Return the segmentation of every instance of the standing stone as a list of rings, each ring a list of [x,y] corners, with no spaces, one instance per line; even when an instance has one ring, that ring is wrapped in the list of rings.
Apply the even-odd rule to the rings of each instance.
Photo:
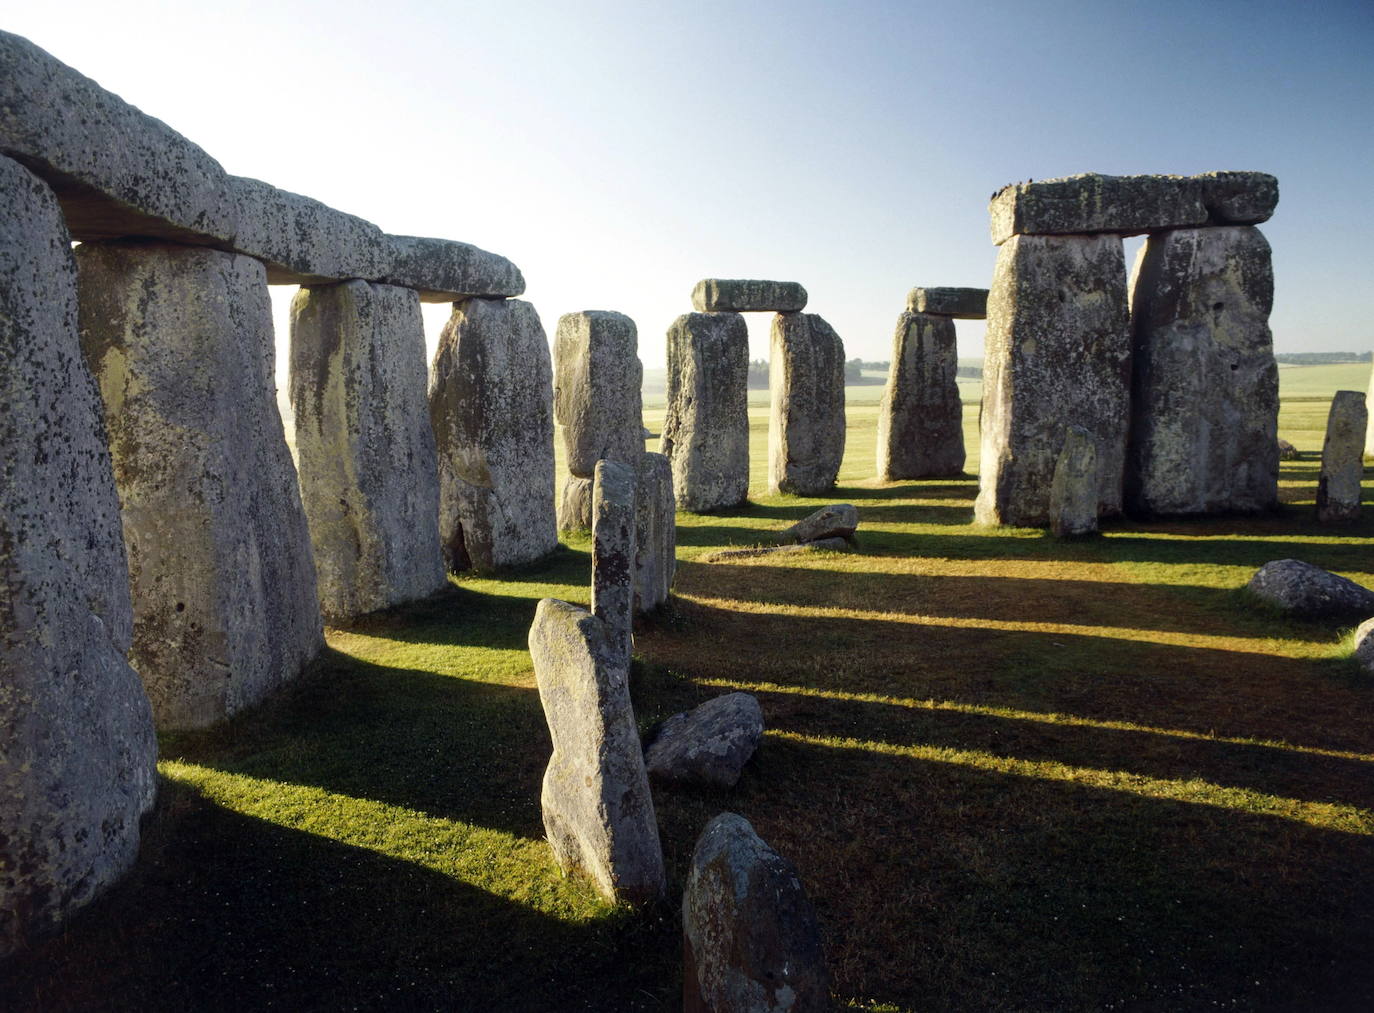
[[[208,727],[251,705],[298,675],[324,644],[309,532],[275,397],[273,327],[263,265],[249,257],[163,243],[86,243],[78,248],[82,348],[104,399],[132,581],[135,623],[131,660],[145,682],[159,727],[178,729]]]
[[[665,455],[645,452],[636,461],[636,503],[635,612],[648,613],[665,603],[669,597],[676,570],[675,507],[671,465]]]
[[[879,406],[877,448],[878,475],[886,481],[962,474],[965,462],[962,409],[957,383],[957,351],[955,325],[952,318],[908,311],[901,314],[896,329],[887,384]]]
[[[76,269],[55,194],[14,161],[0,157],[0,405],[0,635],[0,959],[58,928],[67,916],[102,892],[134,863],[139,843],[139,819],[154,803],[157,745],[147,695],[125,657],[132,635],[132,608],[118,505],[97,392],[79,352]]]
[[[1366,676],[1374,676],[1374,618],[1363,621],[1357,628],[1354,635],[1354,646],[1353,658]]]
[[[1055,469],[1051,489],[1051,530],[1058,537],[1072,537],[1095,533],[1098,529],[1098,480],[1096,460],[1096,446],[1090,434],[1080,426],[1069,426]]]
[[[1236,226],[1175,230],[1150,237],[1140,251],[1132,278],[1133,361],[1130,439],[1125,484],[1128,509],[1135,513],[1174,515],[1267,510],[1278,504],[1278,373],[1268,321],[1274,291],[1270,249],[1263,235],[1254,227]]]
[[[1120,513],[1129,405],[1130,340],[1122,244],[1116,235],[1094,236],[1014,236],[1000,247],[989,302],[981,440],[980,489],[974,511],[978,523],[1035,526],[1048,525],[1050,485],[1068,425],[1080,425],[1094,438],[1099,472],[1099,515]]]
[[[830,325],[818,314],[780,313],[774,317],[771,333],[769,458],[769,490],[805,496],[822,495],[834,487],[843,456],[846,434],[843,342]]]
[[[634,468],[616,461],[602,460],[595,463],[592,531],[593,535],[591,604],[593,614],[604,623],[627,671],[631,657],[636,545],[636,474]]]
[[[301,289],[292,301],[290,393],[295,420],[300,481],[317,567],[321,608],[326,618],[342,622],[365,613],[429,595],[447,586],[437,528],[439,496],[435,444],[427,409],[424,335],[418,294],[410,289],[355,281]]]
[[[1365,439],[1364,452],[1366,456],[1374,456],[1374,371],[1371,372],[1368,392],[1366,396],[1366,411],[1368,420]]]
[[[747,500],[749,477],[749,423],[747,409],[748,333],[743,317],[737,313],[693,313],[681,315],[668,330],[667,410],[661,441],[662,452],[672,461],[673,483],[678,507],[694,513],[735,506]]]
[[[724,1011],[787,1011],[791,1013],[820,1013],[830,1010],[829,981],[815,913],[793,865],[762,841],[747,820],[733,813],[722,813],[709,823],[696,844],[683,894],[682,913],[684,940],[684,1013],[720,1013]]]
[[[1318,519],[1323,522],[1342,522],[1358,520],[1360,512],[1364,433],[1369,422],[1363,396],[1357,391],[1337,391],[1330,407],[1324,443],[1316,501]]]
[[[561,869],[587,874],[605,897],[616,901],[644,902],[661,895],[665,888],[664,865],[653,806],[628,689],[628,669],[607,625],[590,613],[560,600],[540,600],[528,640],[540,697],[554,749],[543,779],[541,802],[546,835]]]
[[[562,315],[558,321],[554,353],[554,419],[562,429],[570,474],[590,478],[598,460],[607,459],[631,464],[643,450],[642,388],[642,367],[637,355],[637,334],[634,322],[622,313],[589,311]]]
[[[592,522],[592,500],[593,478],[567,475],[564,480],[558,503],[557,518],[557,526],[560,531],[574,531],[590,529]]]
[[[440,489],[439,529],[446,563],[450,571],[488,570],[531,562],[548,554],[558,545],[555,512],[551,361],[546,336],[533,305],[519,300],[469,299],[456,303],[441,336],[430,377],[429,407],[438,450]]]

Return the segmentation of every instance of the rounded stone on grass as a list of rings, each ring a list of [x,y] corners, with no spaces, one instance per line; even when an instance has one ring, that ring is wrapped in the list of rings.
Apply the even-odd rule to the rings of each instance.
[[[649,777],[665,782],[733,787],[738,781],[743,769],[758,747],[764,728],[762,711],[756,698],[749,693],[735,692],[709,700],[692,710],[674,715],[664,722],[658,734],[644,754]]]
[[[1354,658],[1366,675],[1374,676],[1374,618],[1366,620],[1357,627],[1354,636],[1355,645]]]
[[[1265,563],[1248,582],[1247,588],[1263,601],[1292,616],[1302,618],[1351,618],[1368,616],[1374,612],[1374,592],[1345,578],[1299,560],[1285,559]]]

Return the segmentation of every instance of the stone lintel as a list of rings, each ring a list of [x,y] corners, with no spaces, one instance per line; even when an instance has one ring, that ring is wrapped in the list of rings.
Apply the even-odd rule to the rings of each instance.
[[[915,287],[909,293],[907,303],[910,312],[962,319],[985,319],[988,289],[959,287]]]
[[[797,282],[739,279],[703,279],[697,283],[692,294],[693,308],[699,312],[798,312],[806,307],[808,296],[804,287]]]

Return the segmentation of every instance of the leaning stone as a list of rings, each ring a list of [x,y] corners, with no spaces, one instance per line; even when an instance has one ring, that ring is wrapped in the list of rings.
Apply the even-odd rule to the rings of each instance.
[[[762,841],[747,820],[733,813],[722,813],[709,823],[696,844],[683,895],[682,912],[684,940],[684,1011],[788,1011],[792,1013],[821,1013],[830,1009],[829,981],[815,913],[793,865]]]
[[[636,547],[636,474],[632,466],[603,459],[595,464],[592,515],[592,567],[591,605],[593,614],[604,623],[627,670],[631,659]]]
[[[1015,236],[1000,248],[989,303],[981,429],[980,489],[974,512],[979,523],[1047,527],[1053,472],[1069,425],[1081,425],[1095,439],[1099,474],[1099,516],[1111,516],[1121,511],[1123,469],[1129,413],[1130,340],[1122,244],[1117,236]]]
[[[1359,625],[1356,630],[1354,636],[1355,647],[1354,658],[1366,675],[1374,676],[1374,619],[1368,619]]]
[[[743,317],[737,313],[693,313],[680,316],[668,330],[667,410],[661,442],[662,451],[672,462],[673,482],[678,508],[698,512],[738,505],[747,499],[749,478],[749,424],[747,406],[748,334]]]
[[[1278,372],[1268,320],[1272,304],[1273,279],[1269,244],[1257,229],[1244,226],[1175,230],[1150,237],[1141,249],[1133,272],[1131,317],[1133,351],[1130,443],[1125,474],[1127,505],[1134,514],[1177,515],[1271,510],[1278,502]]]
[[[692,293],[693,308],[699,312],[748,312],[752,311],[795,312],[804,309],[808,298],[806,290],[799,283],[759,280],[727,279],[705,279],[698,282]]]
[[[1202,201],[1209,214],[1209,225],[1254,225],[1264,222],[1272,216],[1279,198],[1278,181],[1274,176],[1263,172],[1215,171],[1196,175],[1192,178],[1200,182],[1202,189]]]
[[[554,748],[543,781],[541,800],[546,835],[561,869],[587,874],[606,898],[641,903],[661,895],[665,888],[663,859],[649,786],[628,691],[628,669],[605,624],[585,610],[555,599],[540,600],[528,639],[538,690]]]
[[[558,321],[554,350],[554,413],[556,423],[561,427],[570,474],[590,478],[598,460],[607,459],[632,465],[643,451],[642,396],[642,368],[637,353],[637,332],[633,320],[620,313],[603,311],[587,311],[562,315]]]
[[[1292,558],[1265,563],[1248,582],[1247,588],[1263,601],[1284,612],[1299,618],[1360,618],[1374,614],[1374,592],[1347,579],[1307,563]]]
[[[521,296],[525,290],[525,281],[519,268],[507,258],[466,243],[443,239],[397,235],[384,235],[388,266],[380,279],[386,283],[417,289],[425,302],[457,302],[473,297],[496,298]]]
[[[909,292],[907,303],[908,311],[912,313],[927,314],[960,319],[985,319],[988,290],[977,288],[943,287],[916,287]]]
[[[438,450],[440,486],[439,527],[446,563],[450,571],[488,570],[531,562],[552,552],[557,544],[554,473],[551,364],[546,336],[534,307],[523,300],[497,301],[475,298],[456,303],[440,338],[430,377],[429,407]]]
[[[671,465],[667,458],[660,454],[644,452],[636,462],[636,541],[635,609],[637,613],[647,613],[667,602],[676,571],[675,503]]]
[[[965,461],[962,405],[957,384],[957,351],[955,327],[952,318],[908,311],[900,316],[895,333],[887,383],[879,407],[877,437],[877,472],[884,481],[958,475],[963,472]]]
[[[313,284],[343,278],[375,278],[386,272],[390,265],[384,235],[378,227],[356,216],[345,214],[311,198],[280,189],[260,180],[229,176],[228,183],[237,213],[233,247],[266,263],[269,284]]]
[[[557,513],[557,526],[560,531],[569,531],[590,530],[592,523],[592,501],[593,479],[567,475],[564,480]]]
[[[749,693],[735,692],[711,700],[690,711],[674,715],[665,721],[645,753],[646,768],[650,778],[672,783],[733,787],[761,741],[764,727],[762,711],[756,698]]]
[[[1364,397],[1359,391],[1336,391],[1330,408],[1322,455],[1316,502],[1318,519],[1323,522],[1342,522],[1358,520],[1360,514],[1361,486],[1363,475],[1363,442],[1368,420]]]
[[[1202,182],[1187,177],[1155,175],[1113,176],[1087,173],[1068,177],[1008,185],[994,195],[989,208],[993,243],[999,245],[1015,235],[1077,235],[1101,233],[1127,235],[1205,224],[1209,215],[1202,201]]]
[[[1278,457],[1282,461],[1286,461],[1299,459],[1301,455],[1294,445],[1288,441],[1281,438],[1277,440]]]
[[[769,491],[816,497],[833,489],[843,457],[846,433],[843,342],[830,325],[818,315],[802,313],[779,314],[774,317],[771,335],[769,457]]]
[[[310,536],[275,397],[272,321],[264,268],[252,259],[198,247],[112,242],[82,244],[78,250],[82,347],[104,399],[130,569],[136,623],[131,659],[145,682],[160,729],[188,729],[214,724],[259,701],[298,675],[324,644]]]
[[[838,537],[847,539],[853,536],[859,522],[857,509],[852,504],[831,504],[812,513],[776,535],[778,544],[813,542],[818,540]]]
[[[437,527],[439,497],[436,450],[426,402],[425,340],[418,296],[413,290],[355,281],[300,289],[291,305],[291,367],[289,380],[302,498],[309,522],[323,615],[340,623],[362,614],[431,595],[447,585]]]
[[[1095,533],[1098,529],[1097,502],[1098,479],[1096,463],[1096,446],[1090,434],[1080,426],[1069,426],[1066,434],[1064,444],[1055,467],[1050,496],[1051,530],[1058,537],[1073,537]]]
[[[10,159],[0,158],[0,405],[0,665],[0,960],[59,928],[68,916],[105,890],[132,866],[139,848],[140,818],[154,803],[157,747],[148,697],[125,656],[131,641],[133,614],[118,503],[97,392],[79,352],[76,269],[56,196],[39,179]]]

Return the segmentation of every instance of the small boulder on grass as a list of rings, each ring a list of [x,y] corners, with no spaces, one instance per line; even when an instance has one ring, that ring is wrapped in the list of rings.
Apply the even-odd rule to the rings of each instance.
[[[851,539],[859,523],[857,510],[852,504],[832,504],[814,512],[778,534],[776,538],[779,544],[816,542],[823,539],[836,538]]]
[[[1362,670],[1367,675],[1374,676],[1374,618],[1365,620],[1357,629],[1354,636],[1355,644],[1354,657]]]
[[[1281,460],[1295,460],[1299,458],[1300,454],[1293,444],[1286,440],[1280,438],[1278,442],[1279,456]]]
[[[645,761],[649,777],[665,782],[730,787],[736,784],[743,768],[757,749],[764,728],[761,708],[755,696],[741,692],[735,692],[710,700],[691,711],[676,714],[663,723],[656,737],[646,750]]]
[[[1292,558],[1265,563],[1247,584],[1248,589],[1263,601],[1292,616],[1302,618],[1353,618],[1367,616],[1374,612],[1374,592],[1354,582],[1307,563]]]

